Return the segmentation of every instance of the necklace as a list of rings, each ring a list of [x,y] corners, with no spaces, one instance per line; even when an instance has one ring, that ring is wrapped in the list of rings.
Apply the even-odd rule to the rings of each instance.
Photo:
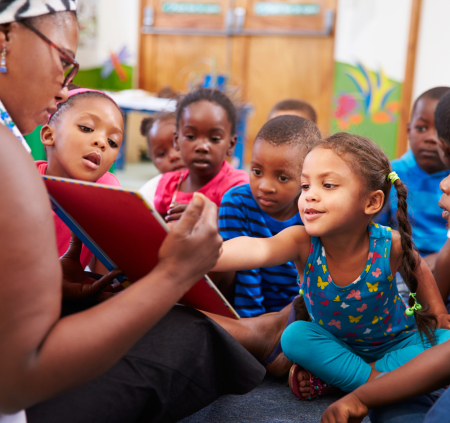
[[[31,153],[31,149],[28,145],[26,141],[21,133],[11,118],[9,114],[0,99],[0,123],[4,125],[16,136],[27,151],[29,153]]]

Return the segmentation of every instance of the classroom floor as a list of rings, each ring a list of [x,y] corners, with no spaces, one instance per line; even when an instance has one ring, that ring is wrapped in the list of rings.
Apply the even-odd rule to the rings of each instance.
[[[142,187],[146,182],[158,174],[159,172],[151,162],[140,162],[138,163],[126,163],[124,170],[115,170],[115,174],[123,188],[134,189],[138,189]]]
[[[220,398],[204,409],[184,419],[179,423],[319,423],[322,413],[331,403],[337,400],[340,396],[330,396],[311,401],[301,401],[292,394],[286,383],[287,378],[277,379],[267,375],[263,382],[251,392],[243,396],[233,395],[227,395]],[[362,423],[371,423],[367,416]]]

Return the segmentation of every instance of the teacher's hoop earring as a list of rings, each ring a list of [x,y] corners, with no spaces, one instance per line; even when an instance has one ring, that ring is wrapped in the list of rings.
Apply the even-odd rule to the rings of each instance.
[[[7,73],[6,60],[6,48],[4,48],[1,53],[0,56],[0,73]]]

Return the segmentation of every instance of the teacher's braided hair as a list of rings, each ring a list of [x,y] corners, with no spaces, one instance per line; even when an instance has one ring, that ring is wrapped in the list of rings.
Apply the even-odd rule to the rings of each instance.
[[[314,145],[313,149],[319,147],[332,150],[344,160],[351,162],[351,168],[359,177],[366,192],[381,190],[384,194],[383,207],[389,197],[392,184],[396,190],[398,201],[397,217],[402,251],[403,252],[401,265],[405,282],[412,293],[417,293],[418,282],[415,272],[418,265],[418,254],[413,243],[411,227],[408,216],[407,195],[407,189],[399,178],[393,184],[387,177],[392,172],[390,161],[382,149],[369,139],[361,136],[344,133],[338,133]],[[423,334],[432,345],[436,342],[434,331],[437,321],[435,316],[427,311],[429,305],[423,304],[422,310],[415,310],[415,319],[423,341]],[[410,296],[409,301],[410,308],[414,305],[414,299]]]

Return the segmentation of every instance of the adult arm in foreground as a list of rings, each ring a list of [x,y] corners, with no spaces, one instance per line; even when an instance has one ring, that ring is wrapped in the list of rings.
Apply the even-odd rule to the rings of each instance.
[[[321,423],[330,423],[359,422],[368,414],[369,409],[397,402],[409,398],[431,392],[450,383],[450,366],[447,361],[450,353],[450,341],[426,350],[404,365],[393,371],[360,387],[351,393],[329,406],[322,416]]]
[[[2,149],[0,160],[0,265],[2,272],[0,287],[0,371],[2,379],[0,386],[0,412],[14,412],[88,381],[108,369],[183,296],[196,281],[213,267],[218,259],[221,242],[217,227],[217,207],[201,195],[196,195],[180,221],[169,234],[159,252],[160,261],[153,271],[119,295],[88,310],[60,319],[62,274],[58,259],[53,222],[46,190],[31,158],[6,127],[0,126]]]

